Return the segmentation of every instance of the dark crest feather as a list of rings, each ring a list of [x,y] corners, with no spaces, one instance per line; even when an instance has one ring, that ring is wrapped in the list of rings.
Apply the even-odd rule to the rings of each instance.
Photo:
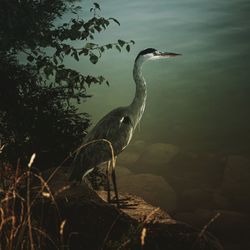
[[[136,58],[135,60],[137,60],[140,56],[148,54],[153,53],[158,50],[154,49],[155,48],[148,48],[146,49],[145,49],[140,52],[139,53]]]

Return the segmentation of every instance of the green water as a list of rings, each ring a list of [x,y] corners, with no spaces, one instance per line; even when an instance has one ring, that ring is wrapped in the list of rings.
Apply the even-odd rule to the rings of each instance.
[[[182,148],[193,150],[202,150],[224,152],[249,152],[250,140],[250,118],[249,114],[250,98],[250,23],[249,19],[250,7],[250,2],[242,0],[213,0],[209,1],[201,0],[135,0],[131,1],[113,0],[101,1],[102,15],[116,17],[121,23],[120,28],[113,23],[108,30],[97,37],[97,41],[104,44],[119,39],[135,40],[136,44],[132,49],[130,53],[114,51],[108,52],[103,56],[97,65],[93,65],[83,58],[80,63],[68,62],[84,73],[91,73],[97,75],[103,75],[110,81],[110,86],[93,86],[87,90],[93,97],[81,105],[80,109],[91,114],[93,123],[97,121],[110,110],[119,106],[126,105],[132,100],[135,91],[132,75],[133,62],[135,57],[140,50],[149,47],[183,54],[183,56],[172,59],[148,62],[144,65],[143,72],[147,82],[148,90],[148,98],[145,112],[139,129],[133,139],[140,139],[150,142],[162,142],[175,144]],[[88,7],[87,2],[83,2],[83,6]]]

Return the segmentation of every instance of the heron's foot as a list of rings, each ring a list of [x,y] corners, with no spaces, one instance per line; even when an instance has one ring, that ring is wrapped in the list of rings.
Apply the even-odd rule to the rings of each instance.
[[[133,199],[127,198],[122,198],[117,200],[115,196],[114,198],[112,198],[109,202],[109,203],[114,204],[116,204],[118,208],[123,209],[134,209],[140,204],[136,203],[135,203],[131,200]]]
[[[130,198],[122,198],[116,199],[118,198],[114,197],[108,201],[110,202],[108,203],[113,203],[126,202],[130,200]]]

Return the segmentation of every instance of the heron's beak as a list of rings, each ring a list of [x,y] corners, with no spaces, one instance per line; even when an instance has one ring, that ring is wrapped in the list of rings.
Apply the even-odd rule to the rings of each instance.
[[[169,52],[157,52],[156,55],[162,57],[162,58],[167,57],[175,57],[181,55],[181,54]]]

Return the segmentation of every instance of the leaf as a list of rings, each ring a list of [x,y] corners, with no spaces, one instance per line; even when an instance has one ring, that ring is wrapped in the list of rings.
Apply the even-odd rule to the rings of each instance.
[[[34,60],[34,57],[30,55],[27,57],[27,59],[30,63],[31,62]]]
[[[87,37],[89,33],[85,31],[82,31],[81,36],[80,40],[81,38],[82,40],[86,38],[87,38]]]
[[[98,79],[101,84],[105,79],[103,76],[99,76]]]
[[[75,60],[78,61],[79,61],[79,57],[77,51],[75,50],[72,54]]]
[[[126,48],[126,49],[129,53],[130,49],[130,45],[127,45]]]
[[[109,20],[112,20],[120,26],[120,23],[117,19],[113,18],[109,18]]]
[[[71,51],[71,50],[70,46],[68,49],[64,49],[64,51],[65,55],[69,55]]]
[[[55,81],[56,83],[60,83],[61,80],[60,75],[60,71],[56,71]]]
[[[98,57],[96,55],[92,54],[90,56],[90,61],[94,64],[96,64],[98,61]]]
[[[57,66],[58,62],[55,56],[53,57],[53,61]]]
[[[84,48],[79,52],[79,55],[85,54],[83,55],[88,55],[88,49]]]
[[[130,40],[130,44],[131,42],[134,46],[135,42],[134,40]]]
[[[106,81],[107,86],[110,86],[109,81]]]
[[[74,53],[74,57],[76,61],[79,61],[78,53],[76,53],[78,52]]]
[[[94,2],[93,5],[94,3],[95,8],[101,10],[100,5],[98,3]]]
[[[108,49],[112,49],[112,44],[107,44],[106,47]]]
[[[89,75],[85,78],[85,82],[86,82],[89,87],[91,83],[98,83],[98,79],[95,77]]]
[[[121,52],[121,48],[117,45],[115,46],[118,51]]]
[[[125,41],[119,39],[118,42],[121,47],[123,47],[125,43]]]
[[[101,32],[102,31],[101,27],[97,26],[95,26],[95,29],[99,32]]]
[[[47,78],[51,75],[53,75],[53,68],[49,65],[47,66],[43,69],[43,70],[45,74],[47,79],[49,79]]]

